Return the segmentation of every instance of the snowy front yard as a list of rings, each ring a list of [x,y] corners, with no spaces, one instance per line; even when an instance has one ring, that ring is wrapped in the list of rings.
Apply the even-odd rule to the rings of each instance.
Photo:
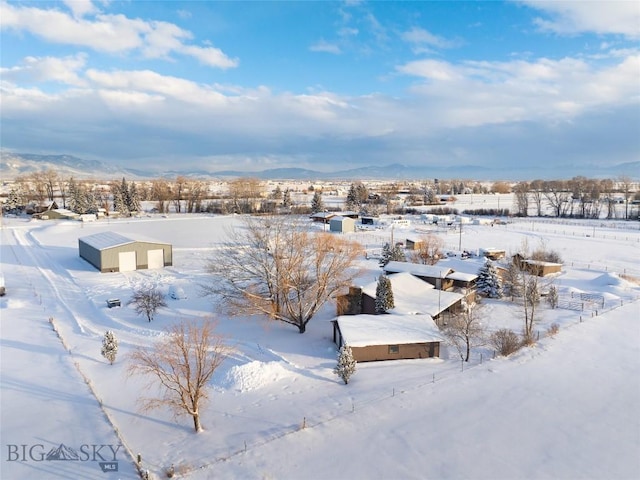
[[[536,326],[541,341],[507,358],[495,358],[489,346],[474,350],[470,363],[463,366],[454,348],[445,348],[441,358],[360,364],[347,386],[332,372],[337,360],[330,321],[335,315],[335,305],[327,305],[301,336],[294,327],[255,319],[223,317],[209,299],[200,296],[198,285],[208,280],[203,265],[224,239],[225,229],[235,218],[175,215],[85,224],[73,222],[26,222],[16,218],[2,226],[2,269],[8,294],[0,299],[1,325],[1,414],[3,454],[2,478],[137,478],[134,462],[140,453],[143,465],[160,479],[171,465],[185,478],[575,478],[634,478],[640,470],[640,302],[640,287],[623,276],[639,276],[640,231],[589,226],[553,225],[531,221],[500,226],[468,226],[461,235],[442,234],[447,248],[476,250],[488,246],[515,252],[525,238],[533,246],[541,240],[564,257],[564,269],[554,280],[567,304],[555,311],[542,304]],[[126,377],[127,355],[134,346],[149,345],[173,322],[212,315],[236,352],[213,377],[211,401],[201,415],[205,432],[195,435],[189,418],[175,418],[167,411],[140,412],[136,402],[145,380]],[[113,231],[131,237],[142,235],[174,244],[174,267],[157,270],[101,274],[78,256],[77,238],[102,231]],[[178,286],[182,292],[149,323],[126,304],[134,287],[152,284],[165,293]],[[522,306],[507,300],[484,300],[481,313],[487,328],[522,330]],[[112,366],[99,354],[104,331],[113,329],[119,341],[119,355]],[[87,454],[68,461],[46,460],[46,454],[62,445]],[[361,243],[378,247],[389,231],[353,234]],[[363,258],[364,281],[371,282],[381,273],[376,260]],[[123,307],[107,308],[106,299],[121,298]],[[545,334],[553,322],[561,327],[555,338]],[[414,229],[393,231],[395,238],[415,233]],[[115,458],[119,472],[108,471]]]

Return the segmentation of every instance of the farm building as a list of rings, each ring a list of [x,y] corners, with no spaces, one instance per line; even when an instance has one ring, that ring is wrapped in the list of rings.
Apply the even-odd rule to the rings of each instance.
[[[529,274],[543,277],[555,273],[560,273],[562,269],[562,265],[563,264],[536,260],[526,259],[520,254],[513,255],[513,263],[523,270],[529,273]]]
[[[105,232],[79,238],[79,255],[102,272],[118,272],[131,271],[139,269],[148,269],[159,268],[172,265],[172,246],[169,244],[146,241],[137,241],[113,232]]]
[[[506,254],[505,250],[494,248],[479,248],[479,255],[490,259],[491,260],[495,261],[500,259],[505,258]]]
[[[429,315],[390,315],[364,315],[339,317],[333,321],[333,340],[339,348],[345,344],[351,347],[354,359],[358,362],[439,357],[440,351],[440,343],[444,340],[438,328]]]
[[[350,233],[355,232],[355,224],[356,222],[353,218],[340,216],[335,216],[330,219],[330,232]]]
[[[51,209],[49,210],[45,210],[44,212],[32,215],[34,218],[38,218],[44,220],[62,219],[71,220],[77,220],[80,216],[76,213],[67,209]]]

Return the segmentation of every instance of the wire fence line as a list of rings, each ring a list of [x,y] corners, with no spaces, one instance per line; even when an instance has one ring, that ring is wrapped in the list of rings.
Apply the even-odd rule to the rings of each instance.
[[[218,463],[227,461],[234,457],[305,429],[317,427],[345,417],[356,412],[385,402],[409,392],[433,388],[444,381],[451,381],[468,371],[483,365],[486,361],[496,358],[496,352],[491,354],[479,353],[472,354],[469,362],[462,361],[458,362],[449,361],[447,366],[435,372],[412,374],[395,380],[384,393],[378,392],[368,395],[363,395],[359,398],[341,405],[341,409],[336,408],[318,413],[308,417],[297,418],[287,425],[283,425],[279,432],[258,440],[250,441],[244,441],[234,447],[230,447],[225,454],[219,456],[212,460],[201,461],[197,467],[186,467],[185,473],[197,470],[213,468]],[[634,303],[640,301],[640,294],[634,297],[616,302],[606,302],[601,309],[589,311],[589,316],[580,315],[574,321],[563,324],[560,329],[571,328],[591,318],[597,317],[630,303]],[[551,337],[557,334],[550,329],[543,332],[538,330],[535,337],[538,341],[546,337]]]

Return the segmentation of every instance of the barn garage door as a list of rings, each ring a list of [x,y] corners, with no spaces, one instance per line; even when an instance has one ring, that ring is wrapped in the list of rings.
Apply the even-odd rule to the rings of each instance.
[[[131,252],[119,252],[119,271],[121,272],[132,271],[136,270],[136,252],[135,251]]]
[[[164,266],[164,253],[163,249],[159,249],[155,250],[150,250],[147,252],[148,260],[148,269],[163,268]]]

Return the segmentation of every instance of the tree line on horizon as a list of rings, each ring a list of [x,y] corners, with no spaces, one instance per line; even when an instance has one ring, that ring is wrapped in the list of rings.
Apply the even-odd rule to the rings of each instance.
[[[312,185],[294,191],[310,195],[311,201],[300,204],[292,200],[293,189],[277,186],[270,190],[265,183],[255,178],[238,178],[226,182],[226,192],[211,193],[208,181],[182,176],[171,179],[160,178],[142,181],[129,181],[125,179],[103,182],[62,177],[54,170],[50,169],[16,177],[3,204],[3,212],[14,212],[26,209],[29,204],[41,205],[59,198],[62,207],[80,214],[97,212],[99,208],[126,216],[141,211],[141,202],[154,202],[153,210],[158,213],[217,213],[221,214],[282,213],[306,214],[324,211],[323,188]],[[372,186],[356,180],[350,184],[343,207],[363,215],[410,213],[407,209],[419,206],[447,206],[457,195],[492,194],[514,194],[512,210],[506,207],[496,212],[468,211],[464,213],[484,215],[544,216],[550,210],[555,217],[591,218],[615,218],[619,215],[616,204],[624,204],[623,219],[638,218],[638,208],[634,208],[640,201],[640,186],[629,177],[624,176],[613,179],[594,179],[578,176],[568,180],[537,180],[512,183],[501,181],[491,183],[457,180],[426,180],[411,182],[377,182]]]

